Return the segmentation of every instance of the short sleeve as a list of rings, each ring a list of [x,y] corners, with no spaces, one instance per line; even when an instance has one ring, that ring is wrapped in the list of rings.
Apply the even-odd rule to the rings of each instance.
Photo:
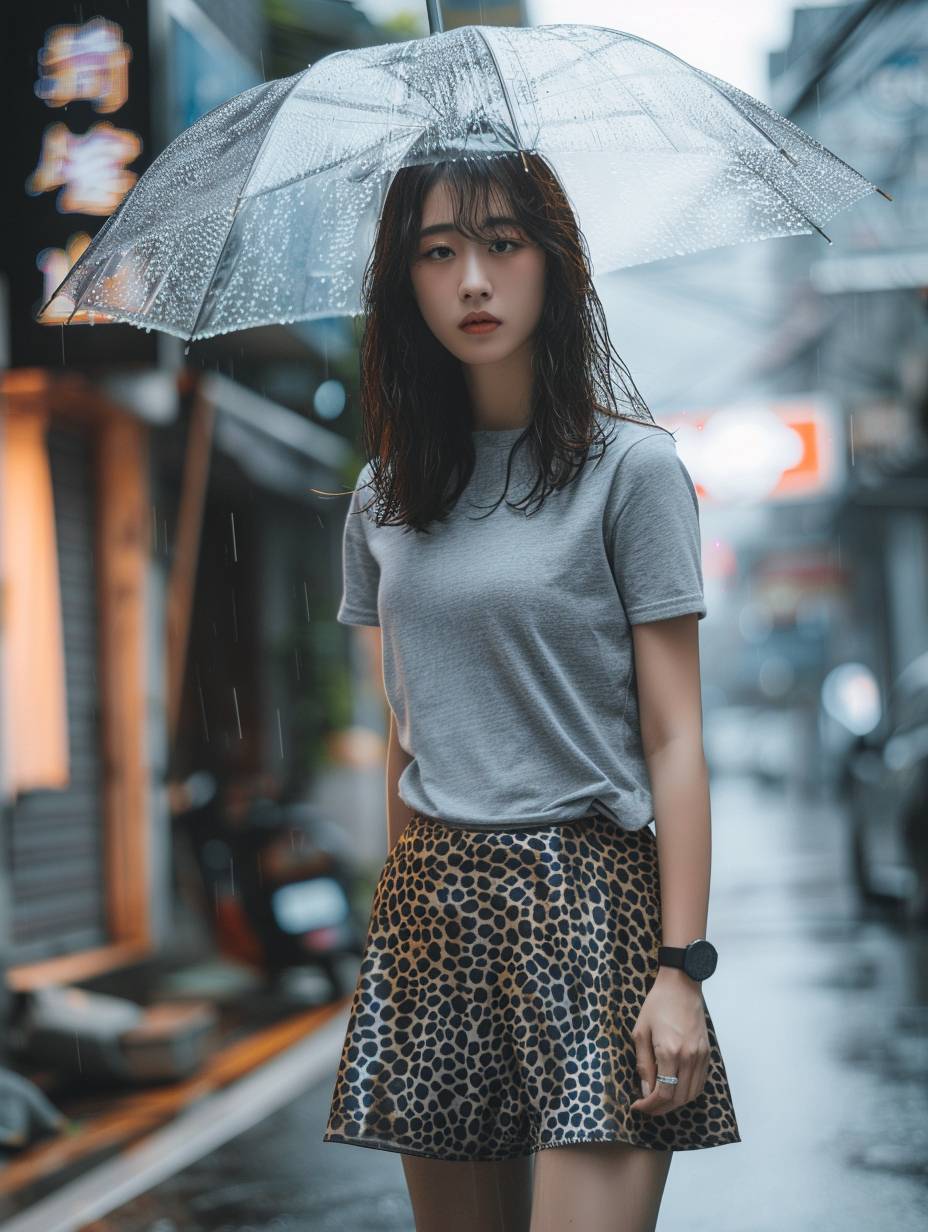
[[[368,516],[361,507],[370,503],[373,491],[367,484],[370,468],[366,464],[360,474],[350,500],[344,527],[342,544],[343,594],[336,618],[338,622],[349,625],[380,625],[377,602],[379,580],[379,565],[371,551],[368,540]]]
[[[619,461],[611,487],[604,525],[607,553],[629,624],[634,625],[694,612],[701,620],[707,613],[703,592],[698,496],[691,478],[678,453],[673,437],[660,430],[635,441]]]

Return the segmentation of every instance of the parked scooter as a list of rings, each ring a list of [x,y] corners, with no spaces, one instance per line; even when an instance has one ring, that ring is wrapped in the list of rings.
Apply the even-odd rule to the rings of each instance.
[[[338,961],[341,956],[362,954],[364,932],[352,909],[351,890],[353,864],[343,834],[304,802],[285,803],[277,799],[276,785],[269,776],[231,778],[224,784],[204,771],[170,787],[177,843],[188,843],[201,879],[199,902],[222,952],[256,968],[273,984],[292,967],[314,966],[326,977],[334,1001],[347,991]]]

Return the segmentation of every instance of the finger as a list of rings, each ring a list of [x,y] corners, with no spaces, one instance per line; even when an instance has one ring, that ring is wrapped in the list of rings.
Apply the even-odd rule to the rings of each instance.
[[[674,1104],[676,1092],[683,1083],[679,1059],[676,1053],[669,1052],[657,1045],[655,1052],[657,1067],[655,1078],[659,1075],[667,1077],[674,1076],[678,1078],[677,1084],[656,1082],[656,1093],[660,1096],[663,1106],[669,1108]]]
[[[643,1112],[649,1115],[659,1115],[665,1113],[672,1106],[673,1094],[676,1088],[673,1084],[664,1083],[657,1081],[657,1075],[673,1076],[675,1066],[665,1058],[663,1062],[658,1059],[655,1069],[655,1076],[654,1088],[648,1096],[637,1101],[631,1106],[635,1112]]]
[[[644,1030],[640,1036],[633,1035],[636,1050],[636,1067],[641,1093],[639,1100],[643,1099],[653,1094],[655,1084],[656,1068],[656,1062],[651,1044],[650,1032]],[[633,1102],[632,1107],[636,1106]]]
[[[674,1088],[669,1084],[655,1082],[656,1089],[647,1097],[637,1101],[631,1106],[634,1111],[653,1116],[662,1115],[670,1110],[672,1095],[668,1096],[663,1092],[671,1092]],[[658,1072],[664,1074],[665,1070],[661,1067]]]
[[[637,1111],[643,1107],[652,1107],[660,1097],[660,1084],[656,1083],[657,1064],[652,1061],[649,1065],[646,1061],[639,1063],[638,1069],[641,1095],[629,1105],[632,1110]]]
[[[694,1058],[691,1064],[690,1075],[686,1090],[680,1100],[680,1105],[685,1104],[697,1099],[702,1092],[708,1075],[708,1067],[700,1051]]]
[[[673,1102],[674,1108],[681,1108],[691,1100],[699,1074],[699,1064],[700,1058],[698,1052],[694,1052],[692,1057],[680,1057],[679,1080]]]

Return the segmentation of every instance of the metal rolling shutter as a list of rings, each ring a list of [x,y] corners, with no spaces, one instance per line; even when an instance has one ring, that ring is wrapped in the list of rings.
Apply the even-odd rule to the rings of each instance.
[[[10,811],[12,962],[19,964],[94,948],[106,943],[104,845],[97,675],[98,618],[94,558],[94,510],[91,445],[88,434],[79,428],[52,424],[47,434],[54,493],[64,631],[71,779],[68,790],[31,792],[21,797]]]

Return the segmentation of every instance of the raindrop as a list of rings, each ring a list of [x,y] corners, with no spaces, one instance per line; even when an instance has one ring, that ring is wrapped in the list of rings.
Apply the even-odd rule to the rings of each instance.
[[[235,528],[235,524],[234,511],[230,511],[230,515],[232,535],[233,561],[237,564],[237,544]]]
[[[237,691],[234,685],[232,690],[233,694],[233,698],[239,739],[243,739],[239,707],[237,697]]]
[[[280,709],[276,708],[278,736],[281,760],[284,758],[284,753]]]
[[[197,686],[202,720],[206,742],[210,742],[209,730],[207,720],[205,701],[200,677],[199,664],[196,668]]]

